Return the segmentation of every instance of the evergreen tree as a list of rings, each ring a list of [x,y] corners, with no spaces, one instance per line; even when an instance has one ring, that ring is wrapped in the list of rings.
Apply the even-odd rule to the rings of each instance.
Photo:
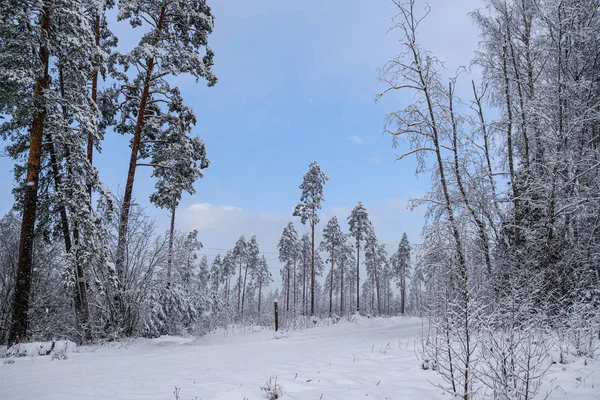
[[[270,282],[273,282],[272,274],[269,270],[268,263],[264,255],[259,258],[257,266],[252,271],[253,279],[258,286],[258,313],[259,315],[261,310],[262,292],[264,286],[268,286]]]
[[[334,271],[336,263],[337,254],[339,254],[342,245],[346,239],[346,235],[341,230],[336,215],[328,221],[323,231],[323,239],[320,245],[319,250],[327,252],[330,257],[329,261],[331,269],[329,275],[330,276],[329,283],[329,314],[331,317],[333,310],[333,303]]]
[[[260,253],[258,244],[256,236],[254,235],[247,244],[246,249],[247,256],[244,277],[242,293],[242,317],[243,317],[246,289],[248,270],[250,270],[251,277],[255,276],[255,271],[258,269],[260,261]]]
[[[221,257],[220,253],[216,255],[211,265],[210,270],[210,280],[216,295],[219,290],[219,284],[223,282],[224,277]]]
[[[410,265],[411,249],[406,232],[404,233],[398,247],[397,251],[392,255],[391,260],[393,272],[398,280],[398,286],[400,289],[400,312],[403,316],[405,312],[406,292],[406,283],[410,270]]]
[[[315,295],[315,226],[320,222],[317,212],[321,207],[321,203],[326,200],[323,195],[323,187],[325,183],[329,178],[322,172],[318,163],[313,162],[309,165],[309,169],[304,177],[303,182],[300,186],[302,192],[300,202],[295,208],[293,215],[300,217],[302,224],[309,222],[311,229],[311,298],[311,316],[314,315]]]
[[[286,311],[289,311],[290,305],[290,297],[292,290],[295,292],[295,276],[292,282],[291,276],[292,270],[292,264],[296,264],[299,253],[299,244],[298,235],[294,227],[292,222],[289,222],[284,229],[277,245],[279,252],[279,261],[283,263],[285,267],[284,273],[282,281],[284,284],[286,296]],[[290,291],[290,285],[293,284],[294,286]]]
[[[343,315],[346,296],[346,286],[348,285],[345,280],[345,276],[349,283],[353,283],[352,278],[355,274],[349,274],[354,264],[354,249],[348,240],[350,236],[348,235],[344,235],[344,239],[339,248],[337,257],[338,265],[340,272],[340,316]]]
[[[362,243],[365,239],[368,232],[371,230],[372,226],[368,216],[367,210],[364,207],[360,201],[357,206],[354,207],[348,219],[350,233],[352,237],[354,237],[356,241],[356,283],[356,311],[360,313],[360,248]]]
[[[0,4],[0,17],[3,22],[0,28],[0,78],[3,83],[0,93],[0,112],[11,117],[0,125],[0,136],[11,143],[7,150],[14,159],[27,160],[26,164],[15,168],[16,178],[24,181],[24,185],[16,190],[22,217],[21,236],[13,312],[13,321],[9,340],[11,344],[24,339],[27,334],[33,244],[35,240],[35,232],[44,230],[43,224],[50,221],[40,219],[48,204],[54,204],[61,215],[59,225],[64,238],[69,270],[68,287],[74,289],[77,322],[82,330],[84,339],[90,339],[88,302],[83,263],[93,250],[90,246],[94,241],[90,236],[96,222],[91,214],[90,195],[80,191],[81,184],[100,187],[95,172],[82,154],[82,132],[95,137],[98,132],[98,114],[89,101],[87,85],[93,69],[92,56],[96,50],[93,32],[85,13],[86,1],[46,0],[7,1]],[[52,181],[54,192],[49,191],[47,185]],[[44,206],[38,211],[38,206],[43,200]],[[42,173],[49,169],[51,173],[46,176]],[[36,220],[41,226],[36,231]]]
[[[237,302],[237,313],[240,314],[241,312],[242,285],[242,269],[245,264],[247,269],[248,257],[248,244],[246,241],[244,236],[242,235],[237,241],[232,251],[232,255],[235,265],[237,265],[239,269],[237,287],[238,291]]]
[[[307,315],[308,307],[307,296],[308,274],[310,273],[312,256],[311,249],[311,240],[310,235],[306,233],[302,235],[300,242],[300,257],[302,265],[302,291],[303,301],[302,305],[303,309],[303,315]]]
[[[197,79],[205,78],[210,86],[216,84],[216,79],[211,70],[213,62],[213,53],[207,45],[207,38],[213,28],[213,17],[210,9],[205,0],[175,0],[171,1],[153,0],[141,2],[137,0],[119,0],[118,20],[129,20],[131,27],[147,26],[149,30],[131,52],[119,56],[119,62],[123,69],[114,73],[114,78],[118,81],[114,91],[115,101],[118,105],[119,121],[115,128],[120,133],[133,135],[131,143],[131,154],[119,224],[116,258],[116,273],[120,285],[118,293],[119,298],[123,290],[125,243],[131,205],[136,168],[141,164],[140,160],[151,155],[146,149],[159,133],[165,125],[185,126],[185,121],[189,122],[193,120],[193,113],[182,106],[178,89],[171,88],[166,78],[188,73]],[[126,310],[122,299],[117,299],[122,313]],[[127,73],[132,66],[138,72],[130,77]]]

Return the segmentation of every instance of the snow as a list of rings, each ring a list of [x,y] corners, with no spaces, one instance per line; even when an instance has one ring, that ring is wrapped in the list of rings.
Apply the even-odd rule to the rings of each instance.
[[[433,371],[423,371],[416,355],[422,324],[421,319],[396,317],[380,319],[359,318],[352,322],[343,320],[336,324],[297,331],[274,332],[267,328],[238,326],[214,331],[201,338],[162,337],[157,339],[137,339],[103,345],[78,347],[66,360],[51,360],[50,356],[14,358],[15,364],[0,364],[0,399],[173,399],[176,386],[181,400],[200,399],[243,400],[266,399],[266,392],[262,388],[270,378],[282,387],[283,399],[442,399],[450,397],[432,384],[441,383],[439,376]],[[587,399],[600,397],[600,387],[593,381],[596,375],[600,378],[600,362],[591,360],[576,359],[568,365],[556,364],[551,367],[544,390],[554,389],[549,399]]]

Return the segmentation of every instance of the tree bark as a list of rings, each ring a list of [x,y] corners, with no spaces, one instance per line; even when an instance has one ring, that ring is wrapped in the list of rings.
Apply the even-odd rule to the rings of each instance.
[[[312,237],[311,242],[311,249],[312,253],[311,262],[311,315],[312,317],[314,315],[315,297],[315,225],[314,218],[311,222],[311,233]]]
[[[262,278],[260,278],[259,281],[259,285],[258,302],[258,314],[260,314],[261,307],[261,303],[262,283]]]
[[[241,297],[242,277],[242,262],[240,262],[239,266],[238,285],[238,294],[237,311],[239,315],[241,308]]]
[[[334,245],[332,242],[331,258],[331,262],[330,281],[330,301],[329,314],[330,318],[332,316],[333,306],[333,290],[334,270]]]
[[[241,313],[242,319],[243,317],[244,312],[245,296],[245,291],[247,279],[248,265],[248,263],[246,263],[245,268],[243,284],[242,293]]]
[[[42,74],[37,76],[34,91],[34,99],[35,109],[31,128],[29,152],[27,166],[27,178],[23,192],[23,209],[15,290],[13,301],[11,326],[8,341],[9,346],[17,343],[25,339],[27,335],[29,311],[29,301],[31,286],[31,276],[33,256],[34,235],[36,216],[38,187],[42,148],[42,142],[46,112],[46,107],[43,97],[49,86],[49,51],[45,44],[49,40],[51,24],[50,7],[53,0],[44,0],[40,21],[40,35],[43,39],[39,51],[39,55],[43,70]]]
[[[146,75],[144,79],[144,84],[139,107],[132,145],[131,153],[123,201],[120,217],[116,258],[116,268],[119,285],[119,289],[117,292],[117,305],[121,311],[124,311],[123,299],[125,267],[125,254],[129,215],[138,156],[146,111],[146,106],[150,96],[150,88],[155,61],[154,56],[147,59],[146,70]],[[166,11],[165,6],[162,7],[155,34],[158,38],[163,27]]]
[[[176,207],[174,204],[171,209],[171,216],[169,236],[168,258],[167,265],[167,288],[169,288],[171,283],[172,268],[173,254],[173,249],[174,235],[175,227]]]
[[[93,73],[92,78],[92,87],[91,94],[92,100],[97,106],[98,79],[99,77],[99,66],[97,61],[94,61]],[[88,132],[87,139],[87,158],[90,165],[93,165],[93,157],[94,137],[92,132]],[[94,23],[95,43],[98,49],[100,45],[100,14],[96,14]],[[92,196],[92,186],[91,182],[88,182],[88,190],[90,201],[91,204]]]
[[[360,263],[360,230],[357,235],[357,240],[356,244],[357,252],[357,269],[356,296],[356,311],[360,313],[360,281],[359,277]]]
[[[343,261],[340,267],[340,313],[340,317],[343,316],[344,296],[344,266]]]
[[[290,294],[290,265],[288,261],[286,268],[287,275],[286,278],[286,311],[289,312]]]

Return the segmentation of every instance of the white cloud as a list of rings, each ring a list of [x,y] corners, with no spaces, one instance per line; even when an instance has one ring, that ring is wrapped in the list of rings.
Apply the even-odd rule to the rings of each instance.
[[[353,136],[349,136],[348,139],[353,142],[359,144],[363,144],[365,143],[365,139],[362,137],[355,135],[351,135]]]

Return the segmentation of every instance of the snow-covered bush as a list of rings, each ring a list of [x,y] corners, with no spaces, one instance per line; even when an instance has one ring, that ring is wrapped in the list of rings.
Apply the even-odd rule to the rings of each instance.
[[[281,385],[277,383],[277,377],[270,377],[264,385],[260,387],[265,393],[267,400],[275,400],[281,398],[283,394]]]
[[[64,355],[71,353],[76,350],[76,345],[74,342],[66,340],[62,340],[58,341],[38,342],[21,343],[11,346],[8,350],[6,354],[7,357],[28,357],[52,355],[60,353]]]

